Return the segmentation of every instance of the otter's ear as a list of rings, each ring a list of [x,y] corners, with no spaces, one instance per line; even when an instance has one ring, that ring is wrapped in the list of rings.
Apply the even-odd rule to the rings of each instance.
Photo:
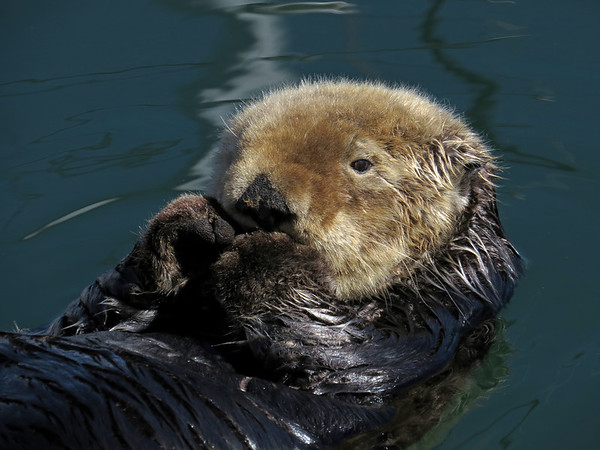
[[[455,183],[461,195],[469,197],[471,192],[486,185],[493,186],[490,180],[493,175],[495,168],[492,155],[487,147],[480,139],[477,135],[471,134],[459,135],[448,136],[441,141],[447,156],[450,160],[454,169]]]
[[[482,170],[482,163],[478,161],[472,161],[461,164],[462,168],[460,172],[458,186],[459,191],[462,196],[468,197],[473,189],[475,183],[477,183],[480,178],[479,174]]]

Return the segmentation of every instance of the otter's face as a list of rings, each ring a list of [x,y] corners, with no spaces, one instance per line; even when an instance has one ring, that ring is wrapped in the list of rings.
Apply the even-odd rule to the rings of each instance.
[[[492,164],[489,153],[474,134],[448,111],[411,90],[391,89],[371,84],[325,83],[303,85],[297,88],[279,91],[248,107],[234,118],[222,140],[213,193],[229,213],[243,226],[285,232],[295,239],[318,250],[329,263],[335,275],[335,290],[340,298],[353,299],[382,293],[385,289],[407,277],[423,262],[441,249],[457,232],[457,223],[467,207],[470,193],[468,176],[474,176],[468,168]]]

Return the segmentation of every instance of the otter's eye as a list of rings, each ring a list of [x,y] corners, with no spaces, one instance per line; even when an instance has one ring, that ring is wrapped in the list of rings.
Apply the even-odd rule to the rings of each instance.
[[[350,165],[354,171],[355,171],[360,174],[366,173],[371,168],[373,164],[369,161],[365,159],[358,159],[360,160],[353,161]]]

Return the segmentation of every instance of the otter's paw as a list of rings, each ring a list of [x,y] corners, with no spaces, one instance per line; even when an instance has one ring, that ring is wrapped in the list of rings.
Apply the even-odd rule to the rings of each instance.
[[[221,255],[213,267],[213,272],[221,299],[228,308],[243,316],[253,315],[274,314],[285,302],[289,306],[298,296],[298,292],[308,292],[324,296],[331,296],[331,279],[329,267],[316,250],[294,241],[286,234],[277,232],[267,233],[260,230],[252,233],[237,236],[230,247]]]
[[[202,286],[210,282],[209,268],[223,249],[233,241],[234,229],[218,212],[219,207],[214,200],[197,195],[183,195],[170,203],[151,220],[147,230],[137,243],[131,253],[114,268],[101,275],[95,282],[83,291],[79,298],[70,304],[64,314],[53,322],[45,332],[55,335],[67,335],[109,330],[141,331],[147,329],[159,315],[159,308],[165,305],[165,299],[184,301],[171,302],[171,307],[175,308],[185,304],[185,287],[189,288],[186,293],[196,299],[209,299]]]
[[[223,249],[232,242],[235,234],[233,227],[217,212],[220,208],[214,200],[195,195],[187,194],[172,201],[151,220],[145,233],[134,251],[136,263],[144,274],[147,288],[166,295],[174,294],[192,278],[200,278],[208,275],[208,269]]]

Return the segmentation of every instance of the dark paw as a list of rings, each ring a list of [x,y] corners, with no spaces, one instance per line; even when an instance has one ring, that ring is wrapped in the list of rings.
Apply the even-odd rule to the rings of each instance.
[[[230,245],[235,235],[233,228],[224,218],[219,205],[213,200],[197,195],[183,195],[170,203],[151,220],[147,230],[137,243],[131,253],[120,262],[115,269],[108,271],[82,292],[79,298],[70,304],[64,314],[52,323],[45,332],[55,335],[68,335],[117,329],[131,331],[144,331],[158,322],[164,325],[173,316],[180,330],[200,310],[206,316],[213,300],[209,268],[226,246]]]
[[[188,194],[180,197],[170,203],[153,218],[139,244],[136,258],[153,289],[165,293],[171,293],[177,290],[190,279],[206,276],[208,268],[216,259],[219,253],[232,242],[235,235],[234,229],[217,210],[218,206],[214,201],[201,196]]]
[[[222,301],[242,314],[251,314],[274,313],[280,303],[292,300],[299,290],[306,290],[329,296],[329,268],[316,250],[292,240],[288,235],[276,232],[270,233],[259,231],[237,236],[230,247],[221,255],[212,268]]]
[[[232,242],[235,234],[232,227],[216,210],[214,200],[205,198],[199,195],[186,194],[172,201],[151,220],[146,236],[159,246],[172,244],[182,237],[193,236],[198,240],[210,245],[226,246]]]

